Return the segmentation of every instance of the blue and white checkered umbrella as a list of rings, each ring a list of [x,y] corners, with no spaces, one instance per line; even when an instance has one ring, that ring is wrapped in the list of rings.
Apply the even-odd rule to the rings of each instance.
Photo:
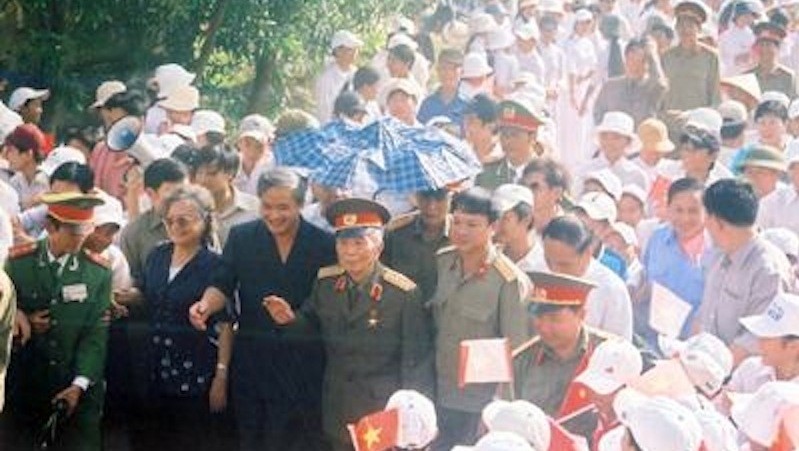
[[[392,118],[386,118],[373,123],[346,138],[350,151],[348,155],[343,145],[326,154],[329,162],[312,173],[311,179],[319,184],[350,189],[355,193],[386,191],[398,193],[406,193],[443,188],[449,184],[467,179],[480,172],[481,166],[476,157],[466,144],[436,128],[430,127],[409,127]]]
[[[325,167],[335,160],[346,157],[355,152],[359,151],[372,144],[369,140],[364,138],[362,129],[350,126],[341,121],[332,121],[320,129],[310,128],[297,131],[278,138],[273,146],[273,151],[277,165],[296,167],[313,170]]]

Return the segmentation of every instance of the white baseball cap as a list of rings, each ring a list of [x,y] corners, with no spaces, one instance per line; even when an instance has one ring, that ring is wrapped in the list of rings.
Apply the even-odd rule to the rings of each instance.
[[[689,126],[709,132],[715,136],[719,136],[721,128],[723,123],[723,119],[719,113],[719,112],[714,109],[705,107],[701,107],[688,111],[685,126]]]
[[[674,400],[663,396],[657,396],[649,398],[642,395],[627,396],[629,388],[620,392],[614,401],[614,408],[620,421],[628,430],[640,448],[649,451],[698,451],[702,445],[703,435],[702,429],[695,415],[688,409]]]
[[[799,235],[789,229],[782,227],[776,227],[763,230],[760,235],[781,250],[787,255],[799,259]]]
[[[199,90],[195,87],[190,85],[183,85],[176,87],[167,93],[166,97],[158,102],[158,105],[164,109],[183,112],[196,110],[199,106],[200,96]]]
[[[154,76],[148,81],[151,83],[156,83],[158,87],[158,93],[161,98],[165,97],[172,90],[180,86],[190,85],[197,76],[193,73],[188,71],[181,65],[174,63],[168,63],[157,67],[154,72]]]
[[[4,141],[7,135],[13,132],[16,127],[23,124],[23,121],[20,115],[6,106],[1,100],[0,103],[0,142]]]
[[[210,132],[225,134],[225,118],[219,113],[212,110],[198,110],[192,115],[191,126],[197,136]]]
[[[498,28],[498,25],[494,17],[487,13],[479,11],[471,15],[468,21],[469,33],[473,35],[475,34],[488,33],[492,32]]]
[[[116,80],[109,80],[111,81],[106,81],[100,84],[96,90],[95,102],[90,105],[90,108],[98,108],[103,107],[108,100],[114,95],[128,91],[127,88],[123,82]]]
[[[582,209],[590,219],[598,221],[606,220],[612,223],[616,221],[618,212],[615,201],[608,195],[603,192],[589,192],[582,196],[576,207]]]
[[[547,415],[538,407],[528,401],[523,400],[507,401],[498,399],[491,402],[483,409],[482,420],[489,432],[509,432],[521,436],[536,450],[545,450],[549,448],[551,436],[551,427]]]
[[[733,100],[725,100],[717,108],[717,110],[721,116],[723,121],[728,121],[728,123],[744,123],[747,121],[748,115],[745,105],[739,101]]]
[[[721,388],[724,382],[733,369],[733,356],[728,347],[717,337],[708,333],[701,333],[691,337],[687,340],[678,345],[678,357],[688,377],[696,388],[709,397],[715,395]]]
[[[717,411],[712,409],[698,409],[693,412],[699,422],[702,429],[704,446],[706,451],[738,451],[739,449],[737,442],[737,432],[735,426],[724,416]]]
[[[602,187],[616,202],[620,199],[623,192],[623,186],[621,180],[608,168],[598,170],[589,172],[584,179],[586,181],[593,180],[599,183]]]
[[[587,368],[575,378],[575,382],[582,383],[598,394],[607,395],[626,385],[632,380],[640,376],[643,366],[642,358],[637,348],[627,341],[621,340],[607,340],[597,346],[590,358]]]
[[[595,132],[598,134],[604,132],[610,132],[620,134],[634,140],[638,138],[636,133],[634,119],[626,113],[618,111],[610,111],[605,113],[600,124],[595,127]]]
[[[496,188],[492,196],[492,201],[497,209],[502,213],[510,210],[520,203],[524,203],[532,207],[534,206],[534,199],[532,191],[528,187],[516,184],[504,184]]]
[[[126,223],[122,204],[120,200],[100,190],[98,196],[103,199],[104,203],[95,207],[93,219],[95,225],[100,226],[106,224],[114,224],[119,225],[120,229],[124,227]]]
[[[398,15],[393,17],[391,21],[391,30],[393,33],[402,32],[406,33],[410,35],[415,35],[417,30],[414,21],[409,18],[402,15]]]
[[[762,314],[745,317],[739,320],[742,325],[751,333],[760,338],[776,338],[791,335],[799,336],[799,296],[792,294],[782,293],[778,293],[767,308]]]
[[[623,186],[622,191],[622,196],[627,195],[637,200],[646,207],[647,201],[648,196],[645,190],[638,185],[634,184],[628,184]]]
[[[385,410],[397,409],[399,416],[399,428],[397,446],[401,448],[414,449],[420,449],[425,447],[435,439],[438,433],[437,419],[435,407],[431,400],[414,390],[399,390],[392,395],[385,406]]]
[[[621,451],[626,432],[626,428],[623,426],[617,426],[601,436],[597,444],[597,451]]]
[[[245,137],[250,137],[262,143],[264,143],[274,137],[275,132],[275,128],[269,119],[264,116],[257,114],[250,114],[242,119],[239,124],[239,130],[238,139],[241,139]]]
[[[763,446],[771,446],[777,437],[782,414],[788,407],[799,406],[799,384],[787,381],[770,381],[763,385],[752,395],[738,395],[731,409],[732,418],[738,426],[739,431],[753,441]]]
[[[486,54],[479,52],[471,52],[465,55],[462,68],[461,78],[465,79],[486,76],[490,75],[493,71],[493,70],[487,61]]]
[[[767,101],[775,101],[783,105],[787,108],[789,108],[791,100],[785,93],[779,91],[775,91],[767,91],[762,94],[760,101],[761,104]]]
[[[576,11],[574,15],[575,22],[589,21],[594,19],[594,15],[589,10],[585,8],[581,8]]]
[[[619,221],[615,221],[617,222],[611,223],[611,229],[619,235],[622,239],[626,245],[631,246],[638,247],[639,243],[637,233],[635,229],[629,225]]]
[[[463,451],[539,451],[534,448],[522,437],[516,434],[509,432],[501,432],[490,432],[480,438],[474,446],[461,446],[456,449]]]
[[[69,146],[59,146],[51,151],[43,161],[39,164],[39,169],[46,174],[49,179],[59,166],[65,163],[72,162],[83,164],[87,163],[86,158],[84,153],[77,149]]]
[[[395,34],[388,40],[387,47],[388,49],[392,49],[400,45],[405,45],[409,47],[414,51],[418,49],[418,43],[412,38],[406,34],[400,32]]]
[[[530,40],[532,39],[538,41],[540,38],[540,29],[535,21],[530,21],[515,27],[514,30],[515,35],[520,39],[525,40]]]
[[[43,100],[47,100],[50,95],[50,91],[46,89],[39,90],[28,87],[21,87],[14,90],[9,98],[8,107],[15,111],[19,111],[28,101],[40,98]]]
[[[399,91],[415,98],[417,102],[421,102],[423,99],[419,85],[411,79],[405,78],[391,78],[384,85],[380,94],[380,104],[384,107],[387,105],[388,101],[392,94]]]
[[[331,40],[330,48],[333,50],[339,47],[345,47],[354,49],[362,47],[364,44],[362,40],[358,38],[358,36],[352,32],[348,30],[340,30],[335,32]]]

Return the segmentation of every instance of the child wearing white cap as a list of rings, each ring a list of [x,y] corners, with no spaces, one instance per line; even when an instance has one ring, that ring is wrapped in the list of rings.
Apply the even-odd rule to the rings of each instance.
[[[794,417],[799,416],[795,413],[799,406],[799,384],[783,381],[773,381],[765,384],[761,387],[751,396],[741,396],[734,404],[732,410],[732,418],[739,430],[749,440],[749,448],[741,448],[752,450],[783,450],[796,449],[787,444],[781,442],[781,446],[773,446],[782,440],[780,430],[783,426],[783,421],[798,421],[784,419],[790,412]]]
[[[622,440],[621,451],[634,451],[638,450],[651,451],[699,451],[702,447],[703,433],[700,423],[692,412],[677,402],[669,398],[658,396],[649,398],[630,390],[626,390],[621,392],[614,403],[614,409],[621,423],[626,429],[626,433]]]
[[[540,408],[528,401],[522,400],[509,401],[501,400],[495,400],[486,406],[481,414],[483,422],[489,432],[506,432],[513,433],[522,437],[536,450],[546,450],[550,447],[551,429],[548,417]]]
[[[774,299],[763,314],[741,318],[740,322],[746,329],[757,337],[760,355],[746,358],[734,372],[726,388],[728,392],[743,393],[752,393],[768,382],[778,380],[799,383],[799,295],[780,293]]]
[[[575,382],[579,382],[589,388],[589,399],[597,409],[599,422],[592,441],[596,444],[604,434],[615,428],[620,424],[612,405],[617,393],[633,380],[640,376],[643,366],[643,360],[638,349],[629,342],[621,340],[607,340],[599,345],[591,356],[586,369],[575,378]]]
[[[385,410],[397,409],[399,415],[397,445],[398,450],[429,450],[429,446],[438,434],[437,417],[434,405],[430,399],[415,390],[398,390],[388,399]]]

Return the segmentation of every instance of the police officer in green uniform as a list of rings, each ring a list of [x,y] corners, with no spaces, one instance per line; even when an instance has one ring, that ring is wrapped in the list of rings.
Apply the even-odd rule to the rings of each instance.
[[[24,313],[32,331],[32,338],[13,355],[10,375],[11,391],[7,410],[14,422],[17,443],[6,449],[25,450],[34,445],[34,438],[49,416],[55,404],[62,399],[66,404],[67,418],[57,440],[58,449],[95,451],[101,449],[100,430],[104,394],[103,379],[108,325],[104,316],[111,303],[111,272],[106,261],[97,255],[81,249],[83,241],[93,229],[93,208],[104,202],[96,196],[79,193],[45,194],[41,199],[48,207],[46,225],[47,237],[37,242],[11,248],[6,269],[17,290],[19,311]]]
[[[780,47],[786,35],[786,30],[771,21],[765,21],[757,24],[752,28],[757,36],[755,46],[758,56],[758,65],[748,72],[755,74],[763,92],[772,91],[782,92],[792,99],[797,95],[795,75],[792,70],[779,63]]]
[[[294,333],[313,331],[320,334],[325,348],[327,359],[323,385],[323,429],[335,450],[352,450],[346,427],[365,415],[383,409],[390,395],[403,387],[431,393],[433,388],[431,322],[416,284],[403,275],[380,264],[378,260],[383,247],[383,227],[389,219],[389,212],[381,205],[372,201],[354,198],[337,201],[328,208],[326,217],[336,231],[336,246],[338,265],[321,268],[310,297],[299,312],[294,312],[286,301],[276,296],[266,296],[263,305],[278,325],[291,325],[289,330]]]
[[[515,397],[533,402],[556,420],[577,412],[588,403],[588,393],[571,382],[584,370],[593,351],[598,344],[612,336],[584,325],[586,299],[589,292],[595,285],[590,281],[566,275],[543,272],[533,272],[528,274],[534,286],[530,300],[529,309],[532,316],[532,327],[539,334],[514,350],[514,371]],[[590,438],[596,426],[596,415],[589,413],[575,416],[574,420],[565,422],[564,426],[572,432]]]
[[[475,185],[491,190],[506,183],[517,183],[521,180],[523,171],[527,164],[534,159],[550,156],[551,150],[546,146],[538,141],[538,128],[544,123],[546,116],[542,106],[538,105],[526,95],[512,94],[499,104],[499,133],[504,157],[496,161],[485,165],[482,173],[478,175],[475,181]]]

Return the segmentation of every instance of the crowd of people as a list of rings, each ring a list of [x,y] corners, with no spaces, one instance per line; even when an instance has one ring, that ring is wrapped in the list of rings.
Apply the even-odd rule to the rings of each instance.
[[[441,0],[418,18],[394,17],[385,47],[367,61],[358,35],[343,29],[330,38],[330,58],[314,84],[315,111],[285,110],[274,121],[254,113],[236,123],[204,105],[193,74],[174,62],[157,67],[145,87],[110,79],[99,85],[90,106],[101,126],[60,127],[54,135],[41,122],[50,91],[18,86],[0,108],[0,260],[0,445],[0,449],[129,450],[476,450],[751,451],[799,449],[799,99],[794,69],[799,67],[799,11],[794,3],[771,0],[573,0]],[[367,192],[355,186],[325,186],[305,169],[281,164],[276,151],[288,135],[337,123],[356,130],[375,121],[392,121],[406,128],[436,128],[465,144],[483,167],[478,175],[413,192]],[[466,380],[469,371],[495,374],[494,379]],[[502,347],[477,353],[498,338]]]

